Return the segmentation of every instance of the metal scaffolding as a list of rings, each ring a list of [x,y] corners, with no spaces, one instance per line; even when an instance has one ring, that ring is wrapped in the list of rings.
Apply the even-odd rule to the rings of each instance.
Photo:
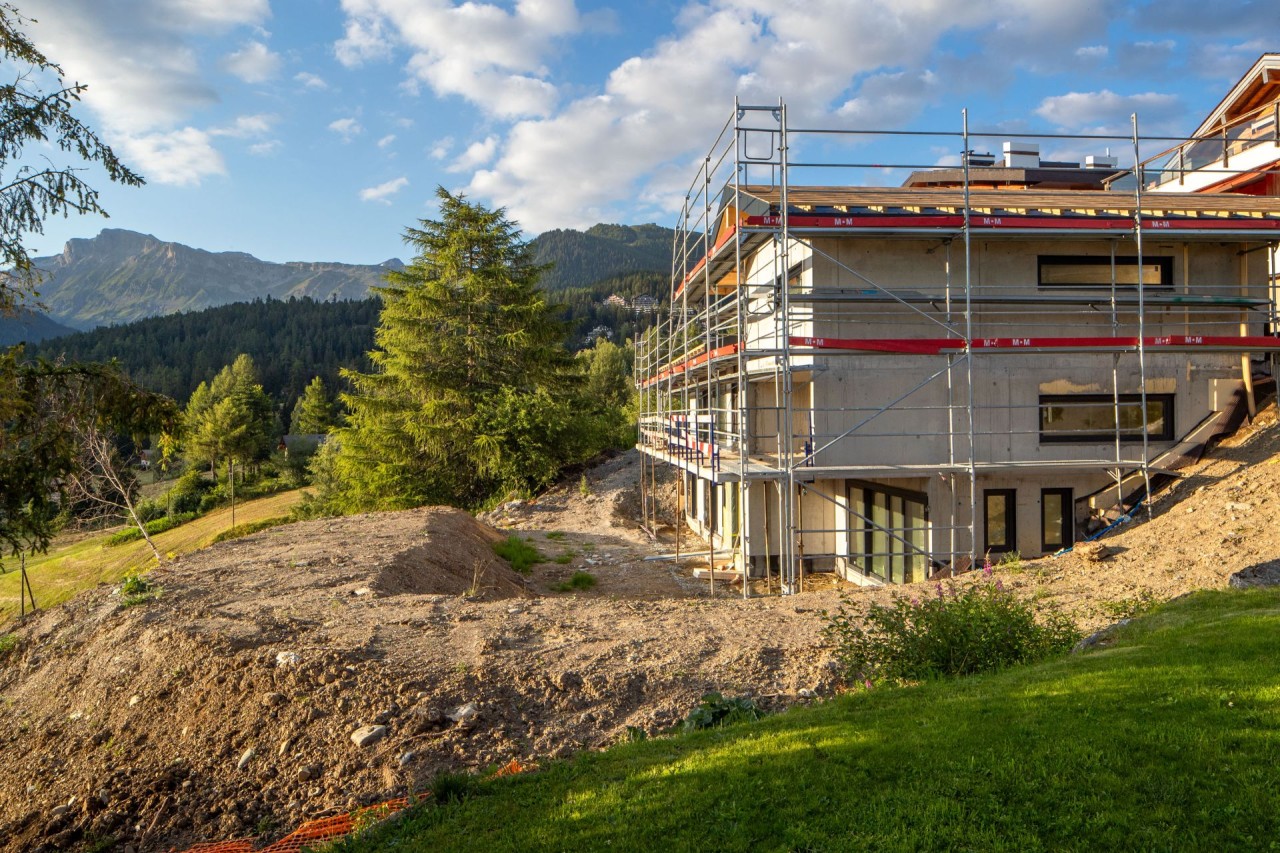
[[[1168,193],[1204,140],[1141,138],[1136,115],[1128,137],[971,133],[967,111],[957,131],[905,132],[789,127],[786,103],[763,106],[736,103],[689,186],[673,249],[671,311],[637,343],[636,375],[641,401],[638,444],[651,459],[645,486],[645,522],[656,529],[655,463],[665,461],[681,471],[678,491],[711,539],[707,554],[725,557],[743,576],[742,593],[750,594],[749,574],[784,593],[802,590],[807,569],[836,561],[845,575],[866,583],[881,579],[858,565],[850,537],[863,535],[862,561],[893,554],[904,580],[972,567],[984,554],[979,488],[985,478],[1045,474],[1108,478],[1112,485],[1083,496],[1101,511],[1125,512],[1153,489],[1153,474],[1168,474],[1162,459],[1182,445],[1153,447],[1153,411],[1172,416],[1148,373],[1154,358],[1168,375],[1171,356],[1240,355],[1241,380],[1252,408],[1250,353],[1276,352],[1276,269],[1251,278],[1248,255],[1260,247],[1272,259],[1280,232],[1280,199]],[[977,387],[1012,371],[1010,359],[1037,365],[1088,358],[1106,386],[1112,414],[1108,434],[1087,452],[1045,440],[1045,422],[1076,405],[1043,392],[1035,402],[995,402]],[[981,266],[999,261],[998,247],[1020,240],[1106,246],[1096,285],[1057,288],[1002,284]],[[1031,142],[1131,146],[1133,165],[1120,168],[1108,157],[1098,167],[1036,161],[1040,181],[1097,180],[1098,189],[997,188],[992,182],[992,157],[975,149],[1006,140],[1006,164]],[[853,186],[847,175],[928,173],[935,165],[860,162],[847,156],[871,140],[922,141],[957,154],[951,183],[883,188]],[[903,368],[904,384],[831,401],[819,395],[816,376],[869,376],[875,365]],[[1192,283],[1190,247],[1238,245],[1239,282]],[[874,251],[895,242],[917,253],[934,278],[920,284],[886,274]],[[941,499],[920,509],[909,497],[893,496],[894,478],[930,483]],[[888,489],[885,512],[855,502],[853,489]],[[1174,244],[1184,281],[1152,284],[1148,276],[1172,277]],[[1035,437],[1039,451],[1019,456],[1012,448]],[[1166,248],[1148,253],[1152,233]],[[907,445],[914,450],[896,458],[893,448]]]

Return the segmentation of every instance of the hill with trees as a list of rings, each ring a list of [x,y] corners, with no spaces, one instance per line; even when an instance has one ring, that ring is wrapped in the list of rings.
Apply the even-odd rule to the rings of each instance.
[[[57,322],[39,311],[24,309],[11,316],[0,315],[0,347],[6,347],[21,343],[35,343],[46,339],[76,333],[76,329]]]
[[[45,358],[97,362],[116,359],[127,374],[142,386],[185,402],[200,383],[210,381],[238,353],[248,354],[257,366],[260,382],[277,407],[290,407],[314,377],[319,376],[329,388],[339,387],[341,368],[366,369],[380,308],[377,298],[330,302],[304,297],[281,300],[269,298],[145,319],[118,326],[106,327],[45,341],[29,349],[29,354]]]
[[[583,232],[570,229],[558,229],[545,232],[530,242],[535,262],[540,265],[553,265],[541,277],[543,288],[553,293],[569,288],[586,287],[603,280],[628,274],[656,272],[670,277],[675,231],[653,224],[635,226],[598,224]]]

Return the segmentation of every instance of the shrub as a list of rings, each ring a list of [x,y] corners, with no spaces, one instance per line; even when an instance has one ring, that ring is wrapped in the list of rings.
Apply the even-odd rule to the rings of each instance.
[[[195,512],[199,510],[201,497],[205,492],[212,488],[214,484],[204,476],[204,471],[193,467],[184,472],[175,482],[167,494],[169,504],[173,512],[178,514]]]
[[[134,572],[125,576],[120,589],[120,598],[122,606],[129,607],[141,604],[151,600],[159,595],[159,587]]]
[[[591,573],[584,571],[576,571],[569,580],[556,585],[553,587],[556,591],[567,592],[578,590],[587,590],[597,586],[597,579]]]
[[[509,562],[514,570],[522,574],[528,574],[531,570],[532,566],[543,561],[542,555],[532,546],[516,535],[511,535],[505,540],[494,544],[493,548],[496,554]]]
[[[1047,611],[1038,621],[1034,609],[996,581],[986,580],[964,587],[936,585],[933,593],[921,599],[899,596],[889,605],[870,604],[863,612],[850,611],[848,598],[835,614],[827,614],[826,636],[834,643],[847,680],[868,684],[877,681],[902,682],[986,672],[1037,660],[1066,651],[1079,639],[1079,632],[1066,616],[1057,610]]]
[[[148,534],[155,535],[169,530],[193,520],[198,517],[197,513],[189,512],[171,516],[167,516],[148,522],[144,525]],[[111,535],[107,540],[107,546],[116,546],[143,538],[141,532],[136,526],[130,526]]]
[[[747,697],[725,697],[716,691],[704,695],[699,705],[681,724],[683,730],[690,731],[720,727],[740,722],[759,720],[766,713]]]

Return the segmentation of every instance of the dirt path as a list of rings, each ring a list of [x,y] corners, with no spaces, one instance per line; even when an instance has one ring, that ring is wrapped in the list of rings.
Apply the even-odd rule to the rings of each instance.
[[[684,717],[707,690],[748,695],[775,709],[830,693],[838,685],[821,637],[821,611],[838,605],[841,594],[883,601],[891,591],[827,588],[789,597],[743,598],[728,587],[714,597],[681,566],[644,560],[671,545],[653,545],[635,526],[638,458],[628,453],[588,472],[585,495],[577,480],[479,521],[455,510],[429,509],[307,522],[274,529],[181,558],[152,575],[162,594],[148,603],[127,608],[104,586],[19,624],[12,649],[0,654],[0,748],[5,756],[0,782],[0,850],[75,849],[109,836],[118,850],[161,850],[206,840],[279,833],[308,818],[424,788],[439,770],[483,768],[515,758],[540,762],[624,739],[632,728],[654,733]],[[1084,625],[1101,624],[1145,592],[1164,599],[1198,587],[1222,586],[1232,571],[1280,557],[1278,431],[1269,413],[1155,503],[1156,518],[1107,538],[1116,555],[1096,564],[1072,555],[999,571],[1026,595],[1070,608]],[[494,556],[491,543],[511,533],[526,537],[549,559],[523,578]],[[592,573],[598,584],[586,592],[553,591],[577,570]],[[352,740],[363,728],[371,741],[362,747]]]

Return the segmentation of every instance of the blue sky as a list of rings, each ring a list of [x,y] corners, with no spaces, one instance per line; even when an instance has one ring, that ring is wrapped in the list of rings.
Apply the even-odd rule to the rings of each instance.
[[[793,122],[867,128],[958,130],[962,107],[975,128],[1067,133],[1126,131],[1135,110],[1146,133],[1189,134],[1263,51],[1280,51],[1280,4],[1272,0],[1154,0],[1145,3],[1110,0],[709,0],[453,2],[449,0],[16,0],[35,42],[74,79],[90,86],[79,112],[150,183],[142,189],[116,187],[90,172],[112,217],[54,220],[28,243],[40,254],[56,253],[67,238],[91,236],[111,225],[207,249],[246,251],[268,260],[333,260],[368,263],[410,254],[399,238],[405,227],[434,215],[437,184],[509,210],[527,234],[600,222],[673,224],[696,164],[731,111],[735,95],[755,104],[786,100]],[[954,161],[955,152],[936,146],[892,154],[928,163]]]

